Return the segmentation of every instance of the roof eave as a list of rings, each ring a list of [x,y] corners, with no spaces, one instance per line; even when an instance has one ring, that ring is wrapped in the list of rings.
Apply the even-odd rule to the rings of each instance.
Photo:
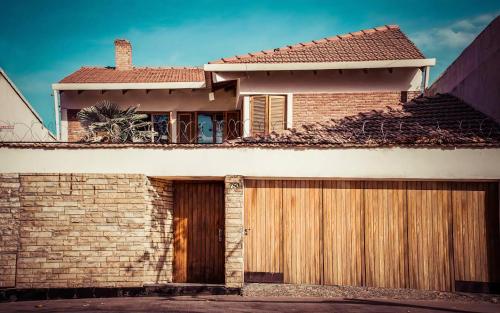
[[[158,83],[58,83],[52,84],[52,89],[55,90],[134,90],[134,89],[138,90],[149,89],[147,90],[158,89],[201,89],[206,88],[206,82],[160,82]]]
[[[425,59],[386,60],[368,61],[331,62],[317,62],[285,63],[230,63],[208,64],[204,64],[204,70],[211,72],[227,72],[250,71],[273,71],[296,70],[318,70],[341,69],[359,69],[382,68],[417,68],[430,66],[434,66],[436,63],[436,58],[429,58]]]

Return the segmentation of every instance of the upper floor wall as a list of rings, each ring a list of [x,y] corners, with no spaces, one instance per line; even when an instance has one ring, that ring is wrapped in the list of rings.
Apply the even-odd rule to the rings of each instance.
[[[249,94],[272,93],[343,93],[401,91],[417,91],[421,90],[423,76],[421,70],[417,68],[401,68],[385,69],[375,69],[359,70],[355,69],[351,70],[286,71],[278,71],[268,72],[264,71],[252,72],[219,72],[212,74],[215,82],[239,79],[239,93],[243,95]]]
[[[101,90],[77,91],[64,91],[61,95],[61,109],[73,109],[77,110],[94,105],[99,101],[106,100],[113,102],[124,108],[139,105],[139,111],[150,112],[192,111],[222,111],[235,110],[235,97],[234,90],[227,90],[221,89],[214,92],[214,98],[212,102],[209,98],[209,90],[203,89],[167,90],[163,89],[149,90],[130,90],[126,91],[118,90],[110,90],[103,93]]]
[[[432,94],[441,93],[450,93],[468,103],[478,110],[488,115],[497,121],[500,121],[500,89],[499,85],[500,79],[500,17],[496,17],[483,31],[462,53],[445,71],[429,89],[428,93]]]

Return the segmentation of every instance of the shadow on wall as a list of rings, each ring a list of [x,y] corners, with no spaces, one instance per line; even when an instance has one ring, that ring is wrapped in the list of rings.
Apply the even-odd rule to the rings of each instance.
[[[500,140],[500,125],[488,117],[452,95],[438,95],[430,97],[421,97],[404,104],[397,110],[389,107],[385,110],[374,110],[332,121],[306,124],[299,128],[286,131],[281,134],[272,134],[265,136],[244,138],[243,142],[275,143],[292,144],[329,144],[394,145],[421,145],[470,144],[489,143],[498,144]]]
[[[148,270],[155,272],[147,275],[150,280],[154,273],[154,283],[163,283],[172,281],[172,260],[168,258],[173,254],[172,214],[173,216],[172,197],[172,182],[165,180],[149,178],[149,198],[151,207],[150,214],[150,229],[147,235],[149,238],[149,248],[139,260],[148,263]]]

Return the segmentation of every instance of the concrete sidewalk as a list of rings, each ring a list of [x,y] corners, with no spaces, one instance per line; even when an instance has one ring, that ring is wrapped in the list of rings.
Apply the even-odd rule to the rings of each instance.
[[[62,300],[30,301],[0,303],[0,312],[110,312],[249,312],[380,312],[463,312],[500,312],[500,304],[481,302],[420,301],[409,301],[377,299],[364,300],[360,299],[322,298],[260,297],[225,296],[185,296],[183,297],[132,297]]]

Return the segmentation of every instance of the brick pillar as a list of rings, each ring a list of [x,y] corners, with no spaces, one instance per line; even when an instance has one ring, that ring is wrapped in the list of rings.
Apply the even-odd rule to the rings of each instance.
[[[244,226],[243,219],[244,191],[243,176],[226,176],[225,179],[225,286],[231,288],[238,288],[243,286],[244,278],[243,245],[243,230]]]

